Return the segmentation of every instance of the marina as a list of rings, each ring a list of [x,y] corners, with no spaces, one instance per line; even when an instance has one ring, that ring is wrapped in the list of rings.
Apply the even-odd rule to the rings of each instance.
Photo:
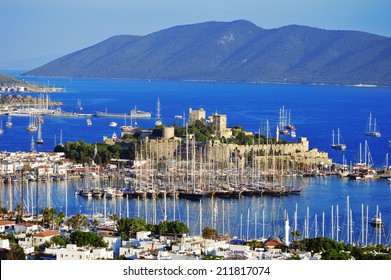
[[[170,220],[178,220],[188,225],[191,234],[198,234],[201,220],[204,226],[209,226],[217,229],[219,233],[246,239],[259,238],[264,236],[277,235],[282,236],[284,228],[283,223],[285,211],[289,214],[290,224],[303,233],[303,237],[312,238],[318,236],[323,236],[340,241],[369,244],[373,245],[379,243],[388,246],[390,242],[390,218],[385,215],[388,206],[381,207],[370,201],[374,196],[369,188],[349,180],[344,180],[339,189],[334,188],[335,196],[340,200],[326,201],[320,199],[329,192],[327,184],[335,184],[341,179],[334,177],[320,177],[316,178],[302,178],[306,187],[299,196],[286,197],[264,196],[221,197],[223,196],[210,197],[204,196],[197,199],[183,199],[179,196],[161,195],[156,196],[127,194],[125,190],[121,191],[112,189],[108,180],[102,180],[99,185],[106,189],[103,193],[98,191],[94,192],[88,189],[83,189],[76,196],[77,186],[83,186],[83,181],[75,178],[40,182],[30,181],[24,184],[17,182],[0,186],[1,194],[1,200],[16,206],[19,202],[21,193],[26,213],[36,213],[38,209],[47,205],[64,212],[67,217],[82,211],[91,218],[100,216],[108,218],[112,213],[122,217],[139,217],[145,219],[148,223],[157,224],[166,217]],[[389,196],[389,186],[379,183],[373,183],[379,194]],[[199,211],[189,211],[189,208],[198,209],[202,206],[202,216],[200,220]],[[381,217],[381,231],[377,231]],[[355,190],[354,194],[348,194],[350,190]],[[351,209],[351,214],[347,213],[347,209]],[[362,227],[362,223],[371,225]],[[315,192],[319,198],[314,199]]]

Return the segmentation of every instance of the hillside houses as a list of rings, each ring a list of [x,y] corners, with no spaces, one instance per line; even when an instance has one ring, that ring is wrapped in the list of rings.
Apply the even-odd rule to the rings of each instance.
[[[72,168],[72,163],[66,158],[64,153],[53,153],[42,152],[38,153],[30,152],[0,152],[0,176],[2,176],[4,181],[10,180],[23,177],[30,180],[35,179],[34,176],[41,178],[49,178],[50,176],[59,175],[65,176],[68,170]]]

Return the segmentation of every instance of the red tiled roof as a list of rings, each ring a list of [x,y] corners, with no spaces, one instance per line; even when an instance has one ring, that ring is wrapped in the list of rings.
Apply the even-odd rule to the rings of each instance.
[[[58,232],[51,230],[46,230],[48,231],[44,231],[39,233],[33,236],[36,237],[49,237],[53,236],[60,235],[60,232]]]
[[[13,221],[3,220],[1,221],[0,222],[0,226],[10,226],[15,225],[15,222]]]
[[[283,244],[274,240],[270,240],[272,241],[267,241],[269,242],[265,243],[266,246],[273,247],[273,246],[275,247],[280,245]]]

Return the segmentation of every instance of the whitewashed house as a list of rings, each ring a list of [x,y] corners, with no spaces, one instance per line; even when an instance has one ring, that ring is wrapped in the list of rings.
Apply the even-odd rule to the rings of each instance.
[[[25,239],[19,241],[19,245],[23,247],[32,247],[41,245],[45,243],[46,242],[50,242],[50,240],[52,237],[60,235],[61,233],[56,231],[50,230],[46,230],[48,231],[44,231],[31,236],[25,237]]]
[[[105,236],[103,237],[104,243],[105,241],[108,245],[108,248],[110,248],[113,250],[114,256],[114,257],[118,257],[120,254],[120,250],[122,239],[121,237],[117,236]]]
[[[52,254],[56,255],[56,260],[86,260],[109,259],[113,259],[113,250],[104,248],[89,248],[79,247],[75,244],[67,244],[67,247],[53,248],[47,248],[44,252],[48,254]]]
[[[9,229],[13,229],[15,225],[15,222],[13,221],[4,220],[0,221],[0,233],[2,233],[6,232],[6,230],[8,231]]]

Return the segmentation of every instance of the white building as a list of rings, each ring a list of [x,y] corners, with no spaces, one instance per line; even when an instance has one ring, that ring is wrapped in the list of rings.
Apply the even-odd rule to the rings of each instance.
[[[120,248],[119,254],[120,256],[122,255],[129,259],[135,259],[139,258],[139,255],[141,251],[143,251],[144,250],[140,248],[136,248],[132,246],[123,246],[121,247]]]
[[[103,237],[104,243],[105,241],[108,245],[108,249],[109,248],[113,250],[114,257],[118,257],[120,254],[121,243],[122,239],[121,237],[113,236],[105,236]]]
[[[113,250],[104,248],[89,248],[79,247],[75,244],[69,244],[65,247],[57,248],[47,248],[45,253],[51,254],[55,254],[57,260],[86,260],[109,259],[113,259]]]
[[[150,239],[149,236],[151,233],[151,231],[140,231],[136,233],[136,239],[139,240],[148,240]]]
[[[14,232],[15,234],[24,233],[29,234],[37,232],[39,230],[39,226],[36,224],[25,222],[23,223],[15,224],[14,228]]]
[[[10,249],[9,240],[7,239],[0,239],[0,248],[6,249],[8,250]]]
[[[0,233],[4,233],[5,231],[9,229],[13,229],[15,225],[15,222],[13,221],[4,220],[0,221]]]
[[[50,242],[50,241],[52,237],[60,235],[60,232],[55,231],[51,230],[47,230],[36,234],[32,236],[27,237],[23,240],[21,240],[19,241],[19,245],[23,247],[32,247],[41,245],[45,243],[46,242]]]

